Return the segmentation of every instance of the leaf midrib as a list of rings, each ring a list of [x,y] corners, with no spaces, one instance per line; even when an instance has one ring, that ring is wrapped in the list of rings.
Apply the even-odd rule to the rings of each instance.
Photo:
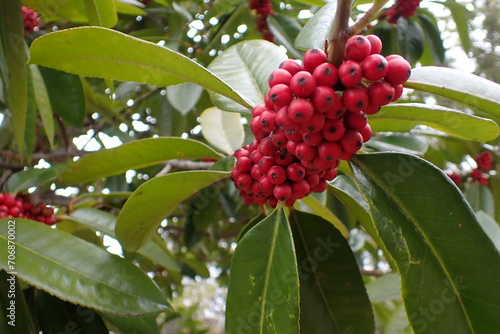
[[[380,179],[375,176],[360,160],[355,158],[355,164],[361,167],[362,165],[364,168],[364,173],[368,175],[374,182],[378,187],[382,189],[389,198],[392,201],[396,204],[404,215],[409,218],[412,224],[423,238],[425,240],[426,244],[431,251],[430,253],[435,257],[440,265],[441,269],[446,276],[450,284],[453,288],[454,292],[456,296],[459,301],[460,306],[469,326],[473,333],[475,333],[475,331],[466,308],[465,307],[460,293],[447,269],[438,253],[435,248],[433,244],[426,235],[422,230],[420,224],[413,223],[416,221],[417,222],[419,221],[405,209],[407,208],[399,201],[397,197],[391,189],[382,186],[383,184]]]

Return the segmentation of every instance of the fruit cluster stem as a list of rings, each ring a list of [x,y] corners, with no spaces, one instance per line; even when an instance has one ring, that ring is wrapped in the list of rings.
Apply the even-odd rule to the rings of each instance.
[[[388,1],[389,0],[377,0],[369,10],[352,26],[348,28],[347,34],[349,37],[357,34],[363,30],[367,26],[379,15],[379,12]]]
[[[345,46],[348,37],[346,33],[348,29],[349,25],[349,21],[351,10],[352,0],[337,0],[337,7],[336,11],[331,27],[328,40],[328,61],[335,66],[338,67],[342,61],[343,53]]]

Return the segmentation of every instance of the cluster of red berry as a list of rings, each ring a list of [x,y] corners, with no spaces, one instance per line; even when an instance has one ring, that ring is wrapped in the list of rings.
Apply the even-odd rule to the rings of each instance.
[[[257,14],[256,24],[258,31],[262,34],[263,38],[271,42],[272,42],[276,39],[270,30],[267,21],[267,17],[273,15],[274,13],[271,1],[269,0],[249,0],[249,8],[255,10]]]
[[[421,0],[397,0],[392,7],[391,7],[380,16],[379,19],[387,18],[387,21],[394,24],[396,23],[399,17],[409,18],[414,15],[420,4]]]
[[[327,61],[326,53],[319,49],[310,49],[305,53],[302,64],[292,59],[285,60],[270,76],[268,83],[270,88],[265,97],[265,104],[257,105],[252,111],[251,130],[257,140],[235,152],[236,164],[232,171],[232,178],[247,204],[269,204],[274,207],[278,201],[285,201],[288,206],[312,192],[321,192],[325,190],[329,181],[335,178],[341,160],[349,160],[373,134],[367,119],[367,114],[374,114],[384,105],[396,100],[401,96],[404,82],[409,78],[411,67],[405,59],[397,55],[385,57],[379,54],[382,48],[381,40],[375,35],[364,36],[356,35],[347,40],[344,55],[344,62],[337,68]]]
[[[55,224],[56,220],[54,216],[54,209],[45,205],[44,203],[39,203],[35,205],[31,204],[29,196],[20,194],[14,196],[9,193],[0,193],[0,218],[25,218],[39,221],[48,225],[52,225]]]
[[[24,32],[25,36],[26,36],[34,32],[36,27],[40,24],[39,14],[32,9],[28,7],[22,6],[22,12],[24,28]]]
[[[486,186],[489,184],[488,180],[489,176],[489,172],[495,169],[495,165],[492,153],[489,151],[484,151],[475,157],[474,159],[477,165],[477,168],[475,168],[469,173],[463,176],[459,174],[452,172],[447,174],[457,186],[461,185],[463,180],[469,179],[471,183],[472,182],[477,182],[481,184]]]

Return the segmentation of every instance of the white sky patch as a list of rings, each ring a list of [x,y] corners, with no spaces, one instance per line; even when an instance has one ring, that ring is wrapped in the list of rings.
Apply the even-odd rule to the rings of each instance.
[[[204,25],[202,21],[200,20],[195,20],[193,21],[189,24],[190,29],[191,28],[193,28],[198,30],[202,30],[204,29]]]
[[[0,113],[0,126],[2,124],[4,117],[4,115]]]
[[[209,23],[214,26],[218,24],[219,22],[219,21],[216,17],[212,17],[211,19],[210,17]]]
[[[40,159],[37,165],[34,166],[34,168],[41,169],[46,168],[50,168],[51,166],[50,164],[43,159]]]
[[[107,251],[113,254],[123,257],[123,252],[120,243],[115,239],[106,235],[104,235],[103,239],[103,243],[104,245],[107,249]]]
[[[240,25],[237,27],[237,31],[242,34],[246,32],[248,28],[247,25],[243,24],[244,25]]]
[[[298,18],[301,19],[308,19],[312,17],[314,15],[308,10],[301,10],[298,15]]]
[[[75,187],[66,187],[68,188],[64,188],[56,189],[55,194],[58,195],[62,196],[69,197],[77,196],[79,193],[79,189]]]
[[[107,149],[113,148],[121,145],[122,143],[120,139],[116,136],[111,137],[104,133],[100,132],[98,135],[100,140],[102,141]]]
[[[73,142],[76,147],[80,150],[91,151],[95,151],[100,150],[101,146],[93,136],[94,136],[94,130],[90,129],[92,130],[87,131],[87,134],[78,136],[78,137],[73,138]]]
[[[140,121],[132,121],[132,124],[135,131],[140,132],[144,132],[149,130],[149,125],[146,124]]]
[[[221,37],[221,43],[223,44],[227,44],[230,40],[230,36],[226,34]]]

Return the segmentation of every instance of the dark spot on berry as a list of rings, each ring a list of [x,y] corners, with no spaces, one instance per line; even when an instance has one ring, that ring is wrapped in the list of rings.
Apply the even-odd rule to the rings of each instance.
[[[303,86],[307,84],[307,79],[305,78],[299,78],[297,81],[297,83],[301,86]]]
[[[357,107],[360,108],[364,107],[364,104],[362,100],[359,100],[356,104]]]
[[[377,66],[377,70],[382,71],[387,67],[385,65],[384,62],[379,62]]]
[[[326,67],[323,72],[323,74],[327,75],[331,75],[332,73],[332,72],[331,68],[327,67]]]

